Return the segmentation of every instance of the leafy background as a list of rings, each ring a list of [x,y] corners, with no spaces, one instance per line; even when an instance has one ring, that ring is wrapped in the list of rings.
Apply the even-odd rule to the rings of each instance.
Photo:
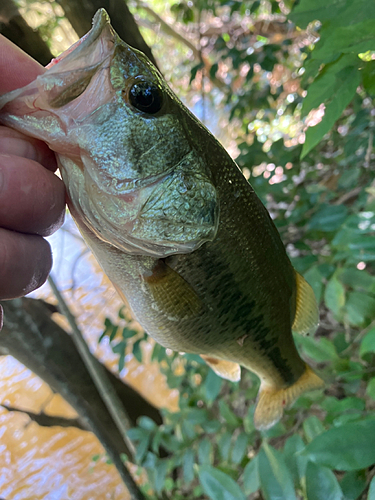
[[[224,143],[269,210],[279,230],[295,268],[311,283],[320,305],[321,323],[314,337],[294,336],[302,356],[326,379],[327,389],[301,396],[280,422],[267,432],[257,432],[253,425],[254,404],[259,385],[257,378],[244,370],[239,385],[218,378],[196,355],[180,356],[154,344],[151,357],[165,377],[169,387],[179,392],[178,410],[163,412],[164,423],[160,426],[145,416],[128,432],[136,447],[136,459],[144,493],[148,498],[244,499],[375,500],[375,274],[375,182],[373,141],[375,108],[375,3],[362,0],[268,1],[202,0],[193,2],[128,2],[168,81],[191,108]],[[106,319],[100,341],[108,340],[118,358],[119,372],[125,367],[129,354],[142,363],[149,336],[130,325],[127,313],[122,310]],[[60,24],[64,16],[55,16],[53,26],[44,26],[46,36]],[[163,21],[179,35],[163,33]],[[161,32],[150,29],[157,16]],[[39,9],[32,3],[22,5],[24,9]]]

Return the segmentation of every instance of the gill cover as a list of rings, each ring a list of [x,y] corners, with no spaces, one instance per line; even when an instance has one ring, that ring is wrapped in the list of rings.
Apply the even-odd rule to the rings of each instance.
[[[190,116],[185,118],[186,111],[155,68],[143,54],[122,42],[111,26],[107,13],[101,8],[95,15],[91,31],[60,56],[48,65],[45,72],[29,85],[0,97],[0,120],[10,126],[45,141],[57,153],[62,176],[68,192],[68,202],[80,226],[84,226],[102,240],[128,253],[164,257],[176,253],[186,253],[196,250],[205,242],[213,240],[217,232],[219,213],[219,204],[209,169],[195,147],[189,129]]]

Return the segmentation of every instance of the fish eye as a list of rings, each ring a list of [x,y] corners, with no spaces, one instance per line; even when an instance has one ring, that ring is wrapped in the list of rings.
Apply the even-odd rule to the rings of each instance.
[[[162,108],[163,100],[161,89],[153,83],[145,81],[134,83],[130,89],[129,94],[130,103],[137,109],[143,112],[151,114],[155,114]]]

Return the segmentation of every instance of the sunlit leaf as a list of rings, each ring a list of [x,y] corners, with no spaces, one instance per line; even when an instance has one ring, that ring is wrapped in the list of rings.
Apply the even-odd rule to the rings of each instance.
[[[340,76],[341,85],[335,88],[335,92],[330,102],[326,104],[324,115],[321,122],[314,126],[308,128],[306,132],[306,137],[301,154],[301,158],[303,158],[317,145],[330,130],[354,97],[356,90],[360,83],[360,76],[359,72],[351,67],[343,69]]]

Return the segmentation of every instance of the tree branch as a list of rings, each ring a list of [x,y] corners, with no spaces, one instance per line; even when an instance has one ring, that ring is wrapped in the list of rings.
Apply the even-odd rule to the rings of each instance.
[[[77,325],[74,317],[57,287],[52,277],[49,276],[48,281],[58,301],[60,311],[67,319],[72,330],[74,342],[83,362],[91,376],[94,383],[98,391],[117,427],[123,439],[130,451],[133,459],[135,454],[134,446],[127,436],[127,431],[131,427],[130,420],[119,398],[107,378],[105,373],[100,364],[96,363]],[[109,456],[115,465],[130,493],[133,499],[140,500],[145,498],[134,481],[130,473],[115,450],[104,442],[103,444]]]

